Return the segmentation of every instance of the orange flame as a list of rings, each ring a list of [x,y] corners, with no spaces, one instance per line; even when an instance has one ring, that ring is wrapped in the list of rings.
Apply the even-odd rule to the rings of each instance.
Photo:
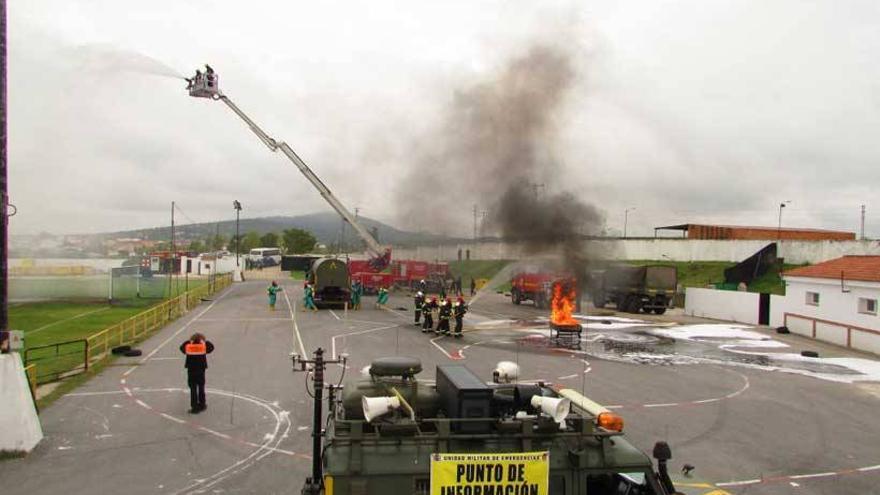
[[[553,295],[551,307],[551,323],[558,325],[577,325],[579,322],[572,316],[575,309],[576,290],[573,283],[566,283],[558,282],[553,284]]]

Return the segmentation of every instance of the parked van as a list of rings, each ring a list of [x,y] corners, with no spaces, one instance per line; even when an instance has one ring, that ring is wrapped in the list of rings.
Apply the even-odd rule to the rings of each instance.
[[[280,264],[282,257],[280,249],[276,248],[254,248],[248,253],[248,258],[254,265],[261,266],[274,266]]]

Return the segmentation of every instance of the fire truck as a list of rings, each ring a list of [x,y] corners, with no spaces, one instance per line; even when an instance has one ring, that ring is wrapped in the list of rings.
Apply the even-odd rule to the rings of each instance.
[[[536,307],[543,309],[549,308],[552,297],[552,287],[555,282],[569,280],[573,277],[569,274],[559,272],[541,271],[534,269],[527,269],[514,275],[511,281],[511,300],[513,304],[518,305],[525,301],[532,301]]]
[[[427,287],[435,292],[439,289],[441,279],[448,287],[449,271],[449,264],[444,262],[431,263],[422,261],[406,260],[395,260],[384,271],[376,271],[368,260],[350,260],[349,265],[352,281],[359,281],[367,294],[377,293],[380,287],[391,288],[391,287],[417,289],[423,279]]]

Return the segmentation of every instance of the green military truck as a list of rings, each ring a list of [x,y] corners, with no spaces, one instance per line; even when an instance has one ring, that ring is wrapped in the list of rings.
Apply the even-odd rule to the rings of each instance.
[[[486,382],[460,364],[438,365],[434,382],[415,379],[422,368],[417,358],[396,357],[376,359],[369,368],[369,376],[339,389],[330,387],[328,415],[320,449],[315,450],[316,474],[307,481],[302,493],[332,495],[374,495],[397,494],[440,495],[669,495],[677,493],[666,469],[672,452],[663,441],[655,445],[656,470],[649,457],[625,439],[621,417],[571,389],[544,383],[531,384],[507,383],[496,369],[495,382]]]
[[[631,313],[650,312],[660,315],[672,306],[677,284],[677,269],[671,266],[655,265],[640,266],[624,265],[615,265],[591,273],[589,279],[589,290],[595,308],[603,308],[609,303],[615,303],[619,311],[623,311]]]

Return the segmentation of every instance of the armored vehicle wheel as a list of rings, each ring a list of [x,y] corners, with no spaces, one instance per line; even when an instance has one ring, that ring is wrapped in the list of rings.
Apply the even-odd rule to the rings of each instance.
[[[641,301],[637,297],[633,296],[628,296],[625,305],[627,312],[632,313],[639,313],[641,310]]]
[[[653,312],[658,315],[663,315],[666,311],[667,308],[663,307],[657,307],[659,308],[654,308]]]

